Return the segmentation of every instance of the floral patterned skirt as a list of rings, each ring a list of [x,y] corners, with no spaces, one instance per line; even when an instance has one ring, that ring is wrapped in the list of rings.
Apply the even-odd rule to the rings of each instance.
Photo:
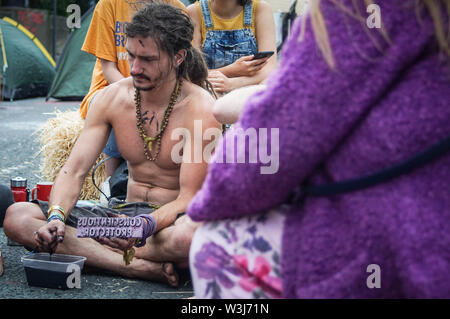
[[[190,267],[196,298],[250,299],[263,298],[282,298],[282,281],[280,267],[281,240],[285,215],[289,206],[283,206],[276,209],[271,210],[264,214],[240,218],[228,219],[204,223],[196,232],[192,241],[190,252]]]

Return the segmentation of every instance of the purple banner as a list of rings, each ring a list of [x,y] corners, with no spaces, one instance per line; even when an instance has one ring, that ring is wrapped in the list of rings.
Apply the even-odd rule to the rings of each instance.
[[[100,238],[98,237],[110,238],[114,237],[119,238],[141,238],[143,233],[143,222],[141,217],[125,217],[127,218],[119,217],[81,217],[78,219],[77,230],[77,237],[82,238]]]

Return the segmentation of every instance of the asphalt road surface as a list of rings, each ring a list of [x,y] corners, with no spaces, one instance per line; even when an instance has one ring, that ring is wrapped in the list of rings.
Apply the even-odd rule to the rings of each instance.
[[[25,271],[20,258],[29,252],[21,246],[7,246],[7,239],[1,227],[0,229],[0,249],[5,259],[4,273],[0,280],[0,299],[43,298],[88,299],[138,299],[185,298],[193,296],[192,286],[188,274],[184,274],[178,288],[173,288],[165,284],[125,278],[99,271],[84,269],[81,275],[81,288],[64,290],[32,287],[28,286]],[[9,186],[10,178],[20,176],[28,179],[28,188],[33,188],[37,182],[42,180],[39,173],[40,156],[38,156],[39,146],[35,132],[48,119],[54,116],[55,110],[65,111],[78,109],[79,102],[67,102],[51,101],[45,102],[45,98],[38,98],[7,102],[1,101],[0,106],[0,183]]]

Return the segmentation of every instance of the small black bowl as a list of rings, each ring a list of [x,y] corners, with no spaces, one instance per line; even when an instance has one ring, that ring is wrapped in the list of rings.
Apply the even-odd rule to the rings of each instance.
[[[57,289],[69,289],[67,282],[69,277],[74,271],[74,269],[78,269],[82,271],[86,257],[69,255],[41,253],[35,253],[22,257],[22,261],[25,269],[28,285],[32,286]],[[72,265],[77,265],[78,267],[74,266]]]

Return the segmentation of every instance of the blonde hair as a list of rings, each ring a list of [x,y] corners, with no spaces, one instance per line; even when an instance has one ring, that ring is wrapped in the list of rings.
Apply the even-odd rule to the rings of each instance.
[[[436,39],[440,49],[447,57],[450,57],[450,23],[448,22],[450,15],[450,0],[416,0],[416,14],[419,20],[422,12],[425,7],[433,21]],[[311,24],[317,45],[328,65],[334,70],[335,64],[323,15],[320,9],[320,0],[309,0],[309,6]],[[366,6],[373,4],[373,0],[352,0],[353,8],[347,8],[338,0],[326,0],[331,2],[344,12],[353,18],[361,22],[362,26],[377,48],[381,51],[381,46],[373,37],[366,25],[366,18],[361,14],[359,4],[363,1]],[[386,30],[383,25],[378,30],[387,43],[391,43]],[[303,40],[306,21],[306,15],[303,15],[302,26],[299,41]]]

